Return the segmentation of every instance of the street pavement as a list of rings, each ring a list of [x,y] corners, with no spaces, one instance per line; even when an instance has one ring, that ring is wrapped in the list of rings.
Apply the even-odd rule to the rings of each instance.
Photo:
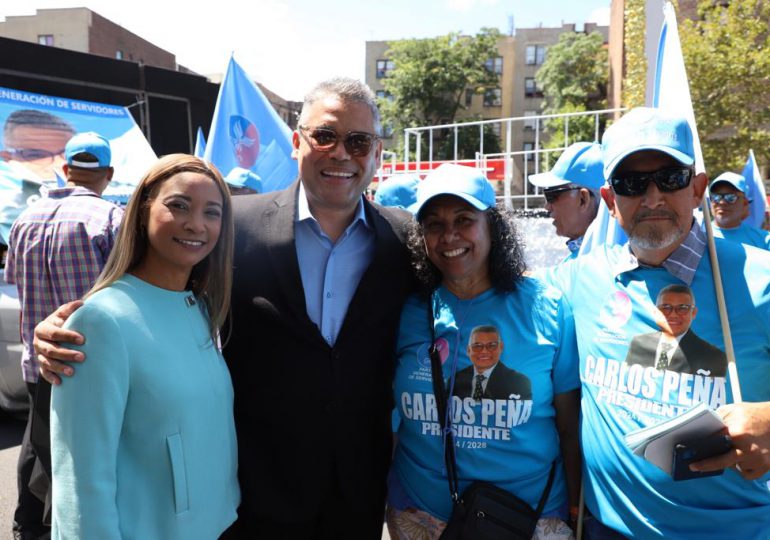
[[[13,513],[15,508],[17,495],[16,478],[16,465],[24,428],[24,422],[0,413],[0,539],[12,539],[11,529],[13,521]]]

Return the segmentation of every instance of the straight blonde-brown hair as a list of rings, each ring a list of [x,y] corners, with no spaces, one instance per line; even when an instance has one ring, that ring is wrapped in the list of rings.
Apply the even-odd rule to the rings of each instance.
[[[232,267],[234,236],[234,229],[231,198],[226,184],[220,172],[211,164],[191,155],[183,154],[171,154],[161,158],[147,171],[129,200],[113,249],[100,276],[86,297],[110,285],[137,266],[143,259],[147,250],[147,236],[141,231],[145,230],[149,207],[164,182],[176,174],[187,172],[203,174],[215,182],[223,199],[221,231],[215,246],[206,258],[193,267],[187,286],[207,310],[211,339],[216,344],[220,329],[228,316],[232,281]]]

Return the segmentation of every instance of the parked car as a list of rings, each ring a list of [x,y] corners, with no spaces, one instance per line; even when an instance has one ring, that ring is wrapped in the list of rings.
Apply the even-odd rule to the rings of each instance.
[[[14,415],[26,414],[29,407],[26,387],[22,377],[20,360],[23,348],[20,335],[20,306],[16,286],[5,283],[3,270],[0,270],[0,409]]]

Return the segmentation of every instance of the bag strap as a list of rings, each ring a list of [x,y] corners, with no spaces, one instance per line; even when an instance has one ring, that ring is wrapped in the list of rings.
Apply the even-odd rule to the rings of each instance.
[[[459,484],[457,473],[454,440],[451,424],[451,420],[446,389],[444,382],[439,350],[436,344],[435,323],[435,316],[433,306],[433,295],[431,295],[428,304],[431,344],[429,348],[429,354],[431,366],[431,376],[439,421],[444,438],[444,457],[447,473],[450,495],[456,504],[459,500]],[[540,516],[546,504],[555,478],[556,466],[556,459],[551,464],[548,480],[535,511]]]

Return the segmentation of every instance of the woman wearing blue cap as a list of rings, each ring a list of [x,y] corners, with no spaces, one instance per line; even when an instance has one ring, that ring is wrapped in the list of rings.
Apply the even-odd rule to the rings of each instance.
[[[524,276],[525,263],[511,212],[496,206],[494,190],[480,170],[445,164],[429,174],[419,186],[413,211],[418,219],[408,240],[414,268],[425,290],[409,299],[402,311],[394,386],[396,406],[401,419],[392,470],[389,479],[388,526],[393,539],[450,537],[555,539],[573,536],[566,522],[570,508],[577,506],[580,462],[577,434],[579,402],[576,344],[571,313],[558,292],[534,278]],[[453,535],[461,510],[470,508],[472,492],[481,480],[521,499],[535,514],[530,527],[518,535],[488,511],[469,511],[465,526],[478,527],[472,537]],[[454,494],[462,503],[453,504]]]

